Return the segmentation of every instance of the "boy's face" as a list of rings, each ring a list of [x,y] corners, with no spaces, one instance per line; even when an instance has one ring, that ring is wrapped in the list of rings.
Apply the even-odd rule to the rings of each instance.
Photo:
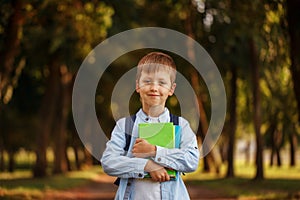
[[[176,85],[176,84],[171,82],[170,73],[169,71],[165,70],[158,70],[160,71],[152,72],[148,73],[143,71],[141,73],[140,79],[136,81],[136,91],[140,94],[141,102],[142,100],[142,105],[144,109],[151,109],[151,107],[155,107],[160,106],[164,107],[166,101],[168,97],[173,95]]]

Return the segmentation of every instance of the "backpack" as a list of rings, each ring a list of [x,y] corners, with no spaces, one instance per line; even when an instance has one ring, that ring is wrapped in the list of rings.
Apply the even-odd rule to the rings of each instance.
[[[126,117],[125,122],[125,131],[126,143],[124,149],[127,152],[129,148],[132,136],[131,135],[133,128],[136,117],[135,113],[134,115],[133,115]],[[179,117],[170,113],[170,122],[173,122],[174,125],[179,125]],[[178,149],[179,148],[180,138],[180,132],[177,132],[179,133],[175,135],[175,145]],[[119,185],[120,181],[120,177],[119,179],[118,177],[114,183],[115,185]]]

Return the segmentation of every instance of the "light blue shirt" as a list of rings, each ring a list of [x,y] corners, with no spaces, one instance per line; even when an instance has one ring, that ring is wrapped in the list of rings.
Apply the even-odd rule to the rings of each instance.
[[[143,178],[146,173],[144,169],[148,159],[144,158],[139,158],[133,157],[131,150],[135,141],[138,136],[138,123],[148,123],[150,118],[140,109],[136,114],[136,119],[133,127],[132,136],[128,152],[125,152],[124,148],[126,144],[125,131],[125,118],[118,120],[112,132],[111,139],[107,142],[105,150],[102,157],[101,162],[104,172],[111,176],[115,176],[121,178],[119,187],[115,197],[116,200],[128,199],[129,200],[134,197],[134,180],[138,178]],[[196,170],[198,166],[199,157],[199,153],[196,136],[190,127],[188,121],[181,117],[179,117],[179,126],[181,126],[181,135],[180,148],[170,149],[157,146],[156,156],[152,158],[154,162],[158,163],[159,165],[177,170],[179,172],[192,172]],[[179,176],[176,181],[161,182],[161,196],[163,200],[190,199],[187,190],[181,177]],[[170,122],[169,110],[166,108],[164,112],[158,118],[158,122]]]

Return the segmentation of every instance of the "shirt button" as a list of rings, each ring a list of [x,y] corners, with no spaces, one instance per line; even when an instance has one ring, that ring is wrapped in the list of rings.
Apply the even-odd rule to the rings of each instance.
[[[144,175],[140,173],[139,172],[138,177],[142,177]]]
[[[161,158],[158,158],[158,161],[161,161]]]
[[[131,184],[132,183],[127,183],[127,186],[130,186]]]
[[[199,148],[195,147],[193,148],[197,149]]]
[[[144,119],[147,121],[150,119],[147,117]]]

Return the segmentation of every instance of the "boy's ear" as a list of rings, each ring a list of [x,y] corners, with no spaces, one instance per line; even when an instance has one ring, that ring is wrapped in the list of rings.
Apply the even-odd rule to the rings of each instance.
[[[138,94],[140,90],[138,80],[136,80],[136,91]]]
[[[169,96],[172,96],[174,93],[176,87],[176,83],[173,83],[169,92]]]

